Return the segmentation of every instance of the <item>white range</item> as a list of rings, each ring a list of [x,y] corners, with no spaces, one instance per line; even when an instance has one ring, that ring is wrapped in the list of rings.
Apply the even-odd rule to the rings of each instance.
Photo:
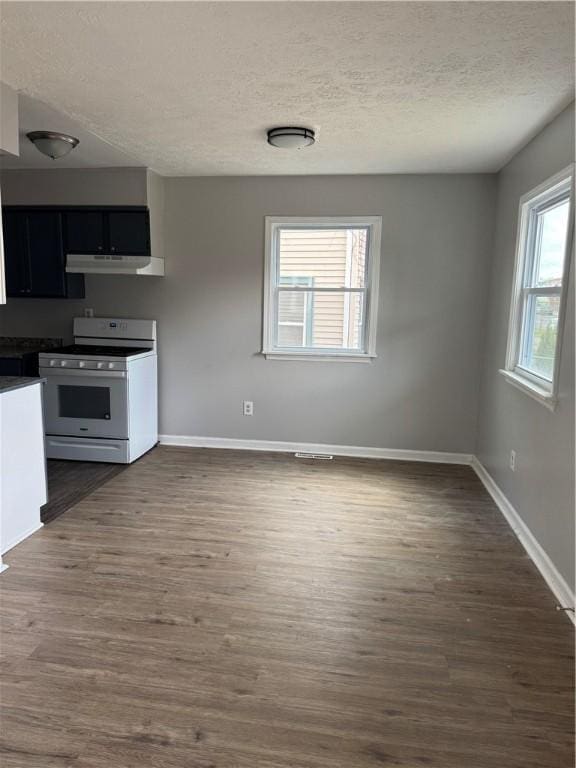
[[[125,463],[131,463],[155,445],[158,440],[156,321],[148,320],[101,318],[74,318],[74,344],[39,353],[40,376],[45,377],[44,408],[46,439],[46,454],[48,458]]]

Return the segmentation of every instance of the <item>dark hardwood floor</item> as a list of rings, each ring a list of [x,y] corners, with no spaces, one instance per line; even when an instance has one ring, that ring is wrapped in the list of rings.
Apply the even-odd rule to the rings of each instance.
[[[75,505],[83,498],[91,493],[110,479],[126,469],[127,465],[123,464],[95,462],[52,460],[47,460],[48,502],[41,508],[41,522],[46,523],[50,522],[61,514]]]
[[[420,768],[573,768],[573,631],[568,617],[556,611],[553,597],[470,467],[345,459],[317,463],[286,455],[160,447],[126,469],[8,554],[9,569],[1,576],[2,716],[1,765],[5,768]]]

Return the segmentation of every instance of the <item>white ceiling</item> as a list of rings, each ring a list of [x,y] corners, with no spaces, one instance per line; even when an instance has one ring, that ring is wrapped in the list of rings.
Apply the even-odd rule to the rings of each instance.
[[[574,96],[574,5],[569,2],[504,2],[176,2],[82,2],[2,3],[2,81],[51,106],[73,121],[55,125],[40,113],[24,128],[66,130],[75,124],[103,139],[91,145],[87,135],[68,160],[69,164],[146,165],[165,175],[328,174],[495,171]],[[318,144],[306,150],[291,152],[270,148],[265,141],[266,128],[286,124],[300,124],[317,129]],[[24,163],[47,163],[25,147]]]

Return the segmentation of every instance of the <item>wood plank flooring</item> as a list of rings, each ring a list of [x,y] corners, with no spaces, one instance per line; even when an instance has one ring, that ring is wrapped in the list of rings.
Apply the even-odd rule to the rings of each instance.
[[[51,459],[47,461],[48,501],[41,509],[41,522],[46,523],[51,521],[70,508],[110,479],[126,469],[128,465],[112,463],[56,460]]]
[[[555,610],[554,599],[472,471],[468,467],[345,459],[317,463],[286,455],[159,447],[13,550],[5,559],[11,567],[1,577],[2,652],[2,735],[0,761],[3,768],[420,768],[573,768],[573,638],[570,620]]]

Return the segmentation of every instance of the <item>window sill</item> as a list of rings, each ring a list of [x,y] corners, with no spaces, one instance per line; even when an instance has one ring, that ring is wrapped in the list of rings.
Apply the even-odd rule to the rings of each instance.
[[[553,412],[557,404],[557,398],[551,393],[513,372],[505,369],[499,371],[508,383],[527,394]]]
[[[365,353],[351,354],[339,354],[304,352],[286,352],[274,351],[270,352],[264,351],[262,353],[267,360],[311,361],[318,362],[335,362],[358,363],[371,363],[378,355]]]

